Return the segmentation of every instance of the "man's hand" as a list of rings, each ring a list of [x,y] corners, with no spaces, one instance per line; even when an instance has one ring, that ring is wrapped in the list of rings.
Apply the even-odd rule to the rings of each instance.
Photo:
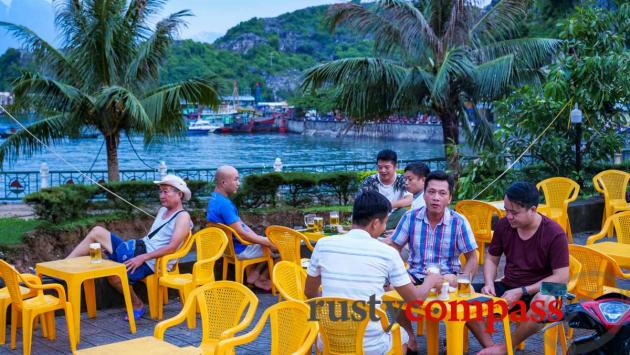
[[[495,288],[493,282],[492,284],[487,284],[482,287],[481,292],[483,294],[489,295],[496,296]]]
[[[272,252],[277,252],[278,250],[276,246],[268,239],[264,237],[260,236],[262,239],[263,237],[266,242],[266,244],[262,246],[264,246],[268,247]]]
[[[511,308],[513,304],[517,301],[521,299],[522,295],[522,290],[519,288],[515,288],[517,289],[512,289],[505,292],[502,296],[506,301],[508,303],[508,307],[510,307]]]
[[[443,275],[437,274],[428,274],[424,279],[424,284],[428,284],[431,288],[435,288],[439,290],[441,286],[445,279]]]
[[[146,261],[145,254],[142,254],[127,260],[124,263],[126,267],[128,273],[132,273]]]
[[[452,287],[457,287],[457,276],[454,274],[445,274],[444,276],[444,280],[449,282],[449,285]]]

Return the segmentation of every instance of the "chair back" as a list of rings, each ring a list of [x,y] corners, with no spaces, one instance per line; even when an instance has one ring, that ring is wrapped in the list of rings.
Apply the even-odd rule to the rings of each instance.
[[[3,260],[0,260],[0,276],[3,280],[11,298],[11,302],[21,310],[23,305],[22,298],[22,293],[20,289],[20,279],[19,272],[12,266]]]
[[[283,260],[275,264],[273,271],[272,278],[273,283],[283,297],[288,300],[299,301],[306,301],[306,297],[304,293],[305,287],[306,273],[301,266],[295,263]]]
[[[456,212],[460,213],[467,219],[471,226],[473,232],[476,239],[487,242],[490,242],[492,238],[492,231],[491,224],[493,215],[500,217],[502,214],[500,210],[491,204],[482,201],[472,200],[462,200],[457,203],[455,207]]]
[[[301,262],[301,240],[308,244],[308,239],[301,233],[290,228],[282,226],[273,225],[266,228],[265,233],[267,237],[277,248],[282,261],[288,261],[293,262],[299,265]]]
[[[319,324],[320,335],[323,345],[323,355],[333,354],[337,355],[348,354],[352,354],[363,355],[363,339],[369,318],[364,315],[369,314],[369,310],[366,305],[356,304],[367,313],[361,314],[356,313],[353,304],[355,300],[343,298],[328,297],[311,298],[307,303],[316,309],[315,313]],[[343,319],[339,319],[341,314],[348,315]]]
[[[219,223],[215,223],[209,222],[206,227],[212,227],[217,228],[221,230],[226,234],[228,241],[228,245],[224,252],[224,255],[231,258],[236,258],[236,254],[234,248],[234,238],[239,234],[235,230],[227,225]]]
[[[536,188],[540,190],[542,189],[546,204],[552,208],[566,209],[568,207],[568,203],[577,199],[579,193],[580,187],[575,181],[564,177],[554,177],[543,180],[536,185]]]
[[[252,320],[259,302],[255,294],[246,287],[241,284],[230,281],[216,281],[201,286],[191,293],[191,297],[195,297],[200,314],[202,326],[202,346],[206,343],[215,343],[220,339],[222,334],[227,330],[235,327],[240,323],[245,311],[248,313],[244,317]]]
[[[611,199],[625,199],[627,187],[630,178],[630,174],[623,171],[611,169],[612,170],[606,170],[599,173],[593,177],[594,188],[599,192],[604,194],[606,200]]]
[[[615,282],[615,273],[608,270],[617,270],[619,267],[613,259],[606,255],[590,248],[581,245],[569,244],[569,252],[581,265],[581,269],[578,275],[573,289],[575,294],[580,298],[593,299],[603,294],[604,286]]]
[[[630,244],[630,211],[625,211],[623,212],[619,212],[612,215],[609,218],[612,222],[617,239],[617,242],[625,244]]]
[[[214,227],[210,227],[201,230],[195,234],[195,238],[197,257],[197,262],[200,262],[198,267],[195,267],[194,272],[194,277],[197,284],[203,284],[215,281],[214,272],[214,262],[222,256],[228,245],[228,239],[223,230]]]
[[[569,280],[567,284],[567,292],[573,292],[577,284],[580,273],[582,269],[582,266],[578,259],[572,255],[569,255]]]
[[[309,336],[318,332],[318,324],[314,321],[309,321],[310,313],[310,307],[303,302],[289,300],[278,303],[268,308],[262,316],[260,321],[264,322],[268,316],[271,328],[271,354],[292,354],[302,346]],[[317,336],[310,336],[314,340]]]

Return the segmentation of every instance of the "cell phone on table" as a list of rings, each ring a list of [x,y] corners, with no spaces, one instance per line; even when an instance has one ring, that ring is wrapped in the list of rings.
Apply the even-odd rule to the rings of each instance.
[[[482,297],[478,297],[471,299],[469,299],[462,302],[470,303],[472,304],[473,302],[477,303],[476,302],[484,303],[492,300],[491,298],[484,296],[480,296]]]

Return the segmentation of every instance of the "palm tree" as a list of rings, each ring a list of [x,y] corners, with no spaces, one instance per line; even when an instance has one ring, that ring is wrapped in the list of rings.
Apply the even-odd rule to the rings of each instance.
[[[541,68],[551,57],[559,42],[553,38],[519,38],[519,22],[526,17],[530,0],[500,0],[486,10],[479,8],[478,1],[462,0],[423,0],[417,1],[381,0],[372,5],[363,6],[356,2],[332,5],[325,18],[332,33],[338,25],[346,25],[373,39],[375,57],[341,59],[318,65],[306,71],[302,85],[303,90],[313,90],[331,85],[339,90],[338,103],[358,123],[381,119],[393,112],[416,112],[420,109],[432,111],[441,118],[445,151],[451,170],[460,171],[457,153],[450,149],[449,144],[459,145],[460,122],[474,145],[491,144],[491,132],[484,118],[472,129],[465,113],[464,102],[491,102],[507,92],[511,86],[523,83],[539,83],[542,75]]]
[[[24,107],[34,107],[43,118],[28,126],[28,130],[47,144],[57,142],[68,137],[76,139],[85,128],[95,129],[104,137],[107,155],[108,177],[110,181],[119,180],[118,148],[121,134],[143,133],[145,145],[159,137],[178,137],[186,130],[180,107],[181,100],[186,100],[216,107],[219,102],[216,78],[196,78],[164,85],[159,85],[159,69],[179,28],[185,25],[185,18],[192,15],[188,10],[179,11],[157,22],[150,18],[163,8],[165,0],[63,0],[56,2],[56,24],[61,33],[61,47],[57,48],[26,27],[4,22],[0,25],[22,41],[27,50],[33,53],[41,69],[37,72],[23,74],[12,84],[16,102]],[[5,159],[15,160],[19,154],[29,155],[42,150],[42,145],[24,129],[0,144],[0,165]]]

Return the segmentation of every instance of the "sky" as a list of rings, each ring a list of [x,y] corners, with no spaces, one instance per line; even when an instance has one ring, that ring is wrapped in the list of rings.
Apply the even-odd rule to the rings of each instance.
[[[307,7],[343,2],[348,0],[171,0],[166,4],[163,16],[184,9],[190,9],[196,17],[188,18],[189,26],[181,31],[181,37],[202,40],[209,38],[215,38],[224,34],[230,28],[253,17],[273,17]],[[491,0],[478,0],[483,6]],[[19,0],[0,0],[6,4]]]

